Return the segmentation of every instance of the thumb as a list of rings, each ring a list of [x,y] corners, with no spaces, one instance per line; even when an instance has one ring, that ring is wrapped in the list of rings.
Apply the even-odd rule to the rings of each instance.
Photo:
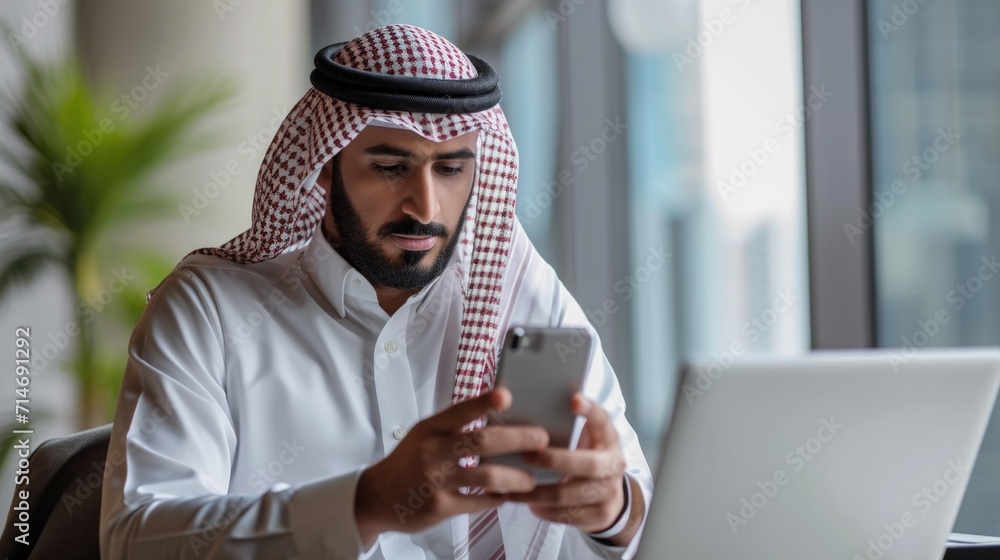
[[[619,445],[618,434],[606,410],[598,404],[584,397],[580,392],[573,394],[571,405],[574,412],[586,419],[585,427],[581,436],[580,445],[589,449],[616,449]]]
[[[425,426],[432,430],[452,433],[460,431],[466,425],[494,410],[498,412],[509,407],[512,399],[510,391],[505,388],[499,386],[493,390],[473,398],[457,403],[433,416],[429,417],[424,422]]]

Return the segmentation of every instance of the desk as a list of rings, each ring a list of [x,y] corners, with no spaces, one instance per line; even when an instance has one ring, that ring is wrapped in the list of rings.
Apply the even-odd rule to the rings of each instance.
[[[946,551],[943,560],[994,560],[1000,557],[1000,544],[985,544],[981,545],[954,547],[949,547]]]

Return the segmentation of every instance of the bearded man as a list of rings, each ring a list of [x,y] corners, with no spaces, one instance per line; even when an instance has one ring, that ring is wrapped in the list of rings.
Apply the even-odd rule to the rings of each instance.
[[[154,290],[130,341],[128,362],[117,409],[102,496],[101,547],[105,559],[248,558],[519,558],[542,559],[619,558],[633,555],[653,487],[648,467],[624,414],[625,405],[616,377],[598,346],[583,391],[573,396],[572,409],[587,420],[577,451],[548,447],[548,434],[538,426],[483,425],[483,418],[511,406],[511,392],[492,385],[504,332],[509,325],[588,326],[585,314],[529,242],[514,213],[518,155],[501,108],[497,76],[489,65],[423,28],[393,24],[318,52],[310,90],[290,112],[267,151],[257,180],[251,228],[221,247],[195,250]],[[560,483],[540,486],[528,471],[477,458],[520,452],[530,464],[562,473]]]

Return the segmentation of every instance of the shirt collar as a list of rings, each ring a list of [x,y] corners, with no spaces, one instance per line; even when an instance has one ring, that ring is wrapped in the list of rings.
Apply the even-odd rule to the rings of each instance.
[[[322,232],[322,223],[316,228],[298,264],[311,278],[320,291],[332,305],[341,318],[345,318],[347,314],[345,300],[348,295],[378,304],[377,295],[374,288],[367,278],[347,262],[332,246]],[[421,311],[426,300],[425,296],[430,289],[444,277],[457,280],[461,278],[461,267],[457,252],[453,255],[446,270],[406,302],[418,301],[417,314]]]

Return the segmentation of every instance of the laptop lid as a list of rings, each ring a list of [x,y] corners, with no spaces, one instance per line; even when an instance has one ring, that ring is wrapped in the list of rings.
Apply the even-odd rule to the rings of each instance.
[[[987,426],[977,459],[971,473],[969,482],[952,532],[969,534],[981,536],[976,541],[982,541],[984,536],[992,537],[993,542],[1000,540],[1000,411],[995,408]],[[973,540],[966,535],[957,537]]]
[[[924,350],[905,356],[896,351],[830,351],[793,358],[746,358],[726,366],[718,363],[694,364],[682,371],[673,417],[666,434],[651,508],[637,556],[641,560],[672,558],[688,560],[733,558],[769,560],[832,559],[940,559],[961,501],[1000,385],[1000,352],[996,349]]]

